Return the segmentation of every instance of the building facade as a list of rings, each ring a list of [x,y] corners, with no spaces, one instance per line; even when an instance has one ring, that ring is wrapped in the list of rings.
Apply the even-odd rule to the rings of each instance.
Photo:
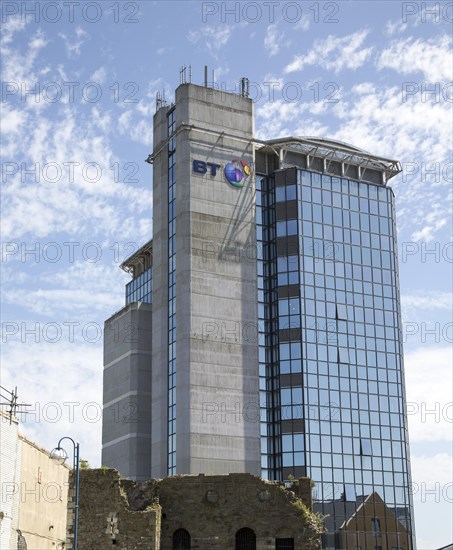
[[[50,459],[49,452],[19,433],[19,421],[12,415],[0,410],[0,548],[7,550],[26,549],[61,550],[65,547],[68,491],[69,466],[59,465]]]
[[[311,510],[310,480],[303,478],[292,484],[291,490],[285,489],[282,483],[265,481],[249,474],[171,476],[161,480],[150,480],[140,483],[120,478],[116,470],[105,469],[101,470],[85,470],[81,472],[78,541],[79,547],[84,549],[109,550],[114,546],[119,550],[188,550],[192,549],[215,550],[267,550],[271,549],[284,550],[320,550],[322,522]],[[72,515],[68,513],[69,541],[73,530]]]
[[[324,548],[352,548],[356,550],[413,549],[413,529],[398,277],[394,196],[387,182],[400,171],[399,163],[342,143],[312,138],[289,138],[261,141],[254,138],[253,103],[245,94],[234,94],[185,83],[177,88],[174,106],[161,105],[154,116],[153,187],[153,240],[121,266],[134,276],[127,288],[126,308],[107,321],[107,327],[120,317],[128,317],[119,334],[131,328],[137,333],[133,343],[118,343],[107,330],[104,394],[103,463],[136,480],[180,474],[248,472],[275,481],[307,476],[314,480],[314,509],[327,515]],[[115,422],[110,408],[121,403],[136,406],[136,423]],[[147,308],[148,323],[129,317],[131,309]]]

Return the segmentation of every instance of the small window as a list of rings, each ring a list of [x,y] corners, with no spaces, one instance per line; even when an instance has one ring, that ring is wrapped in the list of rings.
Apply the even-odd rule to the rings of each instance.
[[[336,316],[337,320],[347,320],[347,310],[346,305],[342,304],[336,304]]]
[[[349,362],[349,354],[348,349],[344,348],[338,348],[338,362],[341,363],[348,364]]]
[[[372,518],[371,520],[373,533],[378,536],[381,532],[380,523],[380,519],[376,518]],[[382,550],[382,548],[377,546],[376,545],[376,550]]]
[[[360,442],[361,455],[364,456],[371,456],[372,454],[372,450],[371,441],[368,439],[361,439]]]
[[[347,501],[356,501],[356,493],[355,486],[352,484],[345,484],[344,487],[344,500]]]
[[[242,528],[236,532],[235,543],[235,550],[256,550],[256,536],[253,530],[249,528]]]
[[[277,550],[294,550],[294,539],[292,538],[283,538],[279,539],[276,539],[276,543],[275,548]]]
[[[191,550],[191,538],[189,532],[184,529],[179,529],[174,532],[173,539],[173,550]]]

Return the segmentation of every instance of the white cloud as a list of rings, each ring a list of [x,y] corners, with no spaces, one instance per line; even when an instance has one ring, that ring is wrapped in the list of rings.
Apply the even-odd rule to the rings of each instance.
[[[420,230],[414,232],[411,237],[414,241],[418,241],[429,242],[433,240],[436,232],[447,224],[448,218],[444,218],[436,220],[434,224],[425,226]],[[433,217],[433,213],[429,213],[431,214],[427,214],[427,217]]]
[[[433,291],[429,292],[425,290],[419,294],[408,295],[404,294],[401,296],[402,308],[421,308],[427,310],[435,309],[436,310],[443,310],[450,311],[453,304],[453,294],[449,292],[443,292]]]
[[[69,343],[66,333],[62,333],[62,339],[54,344],[45,340],[45,333],[37,331],[37,341],[30,334],[24,342],[18,341],[4,345],[3,355],[2,384],[7,388],[18,387],[19,400],[32,405],[21,410],[28,410],[30,414],[19,414],[20,432],[48,449],[53,449],[64,434],[70,434],[81,445],[81,457],[88,460],[92,468],[100,465],[102,417],[102,340],[96,343],[82,342]],[[94,339],[94,335],[87,332],[88,339]]]
[[[200,43],[216,58],[216,52],[225,46],[228,42],[232,34],[233,28],[231,25],[221,25],[217,26],[205,25],[199,30],[193,31],[189,31],[187,37],[190,42],[194,44]]]
[[[404,171],[391,180],[390,184],[396,194],[398,229],[401,236],[406,229],[411,232],[404,238],[414,241],[443,239],[446,243],[451,235],[445,235],[451,215],[451,177],[444,172],[450,161],[451,127],[451,104],[447,102],[428,103],[415,96],[412,101],[403,101],[399,86],[378,85],[372,81],[359,82],[351,87],[340,87],[334,96],[338,103],[325,102],[324,89],[318,80],[320,91],[319,101],[314,101],[309,79],[302,90],[302,99],[292,103],[282,97],[285,80],[266,76],[266,81],[275,81],[274,98],[267,98],[267,91],[263,93],[263,101],[257,103],[255,116],[260,139],[293,135],[318,135],[357,145],[378,155],[399,160]],[[433,166],[438,168],[435,173],[428,173]]]
[[[3,290],[3,303],[12,305],[19,304],[22,314],[28,318],[37,321],[44,318],[54,321],[63,318],[80,321],[80,320],[93,321],[116,309],[121,305],[124,281],[128,278],[118,269],[118,263],[113,263],[115,248],[111,243],[92,240],[88,243],[73,241],[72,253],[77,260],[73,263],[67,261],[69,257],[69,247],[55,246],[48,248],[48,256],[53,258],[60,254],[61,260],[57,262],[45,261],[47,252],[43,251],[45,244],[40,247],[40,259],[43,265],[36,267],[33,288],[29,288],[30,278],[19,270],[25,266],[11,262],[10,272],[16,274],[16,281],[10,276]],[[21,278],[25,286],[20,286]],[[104,264],[100,263],[103,257]]]
[[[256,116],[259,123],[257,132],[257,137],[264,140],[274,138],[290,136],[325,135],[327,131],[327,126],[315,118],[310,116],[318,107],[316,104],[298,102],[290,103],[280,99],[275,101],[265,103],[256,109]],[[296,128],[294,125],[294,121],[298,121]]]
[[[218,85],[219,83],[219,79],[229,74],[230,70],[231,69],[227,66],[217,66],[214,70],[215,80]]]
[[[172,93],[168,85],[160,79],[150,82],[143,98],[137,104],[127,104],[127,109],[118,118],[117,124],[120,134],[129,137],[134,141],[148,147],[150,152],[152,148],[153,132],[152,126],[149,122],[154,114],[156,93],[164,89],[166,98],[170,98]]]
[[[438,453],[432,456],[413,456],[411,459],[411,465],[413,481],[418,485],[425,483],[427,488],[434,488],[436,484],[445,485],[451,483],[453,464],[453,456],[443,453]],[[419,499],[422,495],[421,491],[419,490],[414,491],[414,499]]]
[[[345,69],[355,70],[363,65],[371,55],[373,47],[364,48],[363,45],[369,33],[369,30],[362,30],[344,37],[338,37],[330,34],[326,39],[319,39],[315,40],[313,47],[307,54],[295,56],[292,62],[287,65],[284,69],[284,73],[288,74],[292,72],[300,71],[306,66],[317,65],[336,74]]]
[[[0,43],[2,47],[10,43],[13,39],[14,34],[25,29],[25,28],[30,22],[30,20],[19,15],[16,15],[5,18],[7,20],[2,22],[2,31],[0,37]]]
[[[309,16],[310,15],[304,14],[296,24],[295,23],[294,29],[296,30],[300,30],[305,31],[309,29],[311,20]]]
[[[129,136],[132,140],[144,145],[148,145],[151,150],[152,138],[152,128],[147,119],[144,119],[137,121],[132,111],[122,113],[118,120],[118,126],[120,134]]]
[[[36,85],[39,80],[33,70],[33,66],[36,61],[41,50],[46,47],[48,43],[43,32],[39,30],[34,33],[29,40],[26,48],[26,52],[23,55],[18,49],[14,49],[8,46],[9,42],[8,36],[11,36],[11,28],[14,32],[25,27],[17,26],[10,28],[10,34],[6,34],[7,40],[2,43],[1,53],[2,55],[2,79],[6,82],[15,83],[19,88],[23,87],[27,90],[32,90]]]
[[[11,108],[6,104],[2,109],[2,132],[5,134],[16,134],[21,132],[23,124],[24,124],[27,118],[27,113]]]
[[[26,168],[35,170],[35,177],[22,177],[21,171],[7,179],[3,189],[3,238],[18,239],[30,234],[37,238],[42,238],[53,233],[77,235],[80,240],[85,235],[106,235],[120,232],[124,235],[136,236],[134,217],[140,212],[151,209],[151,190],[148,184],[147,189],[127,183],[111,168],[116,161],[121,168],[125,164],[112,153],[109,136],[112,131],[112,123],[110,115],[97,106],[84,113],[72,104],[54,109],[52,119],[35,112],[33,116],[11,115],[13,119],[8,118],[11,127],[15,121],[23,123],[5,144],[13,150],[16,158],[25,163]],[[44,167],[50,163],[58,167],[49,173]],[[72,178],[67,163],[76,163]],[[129,212],[129,217],[125,216],[124,205]],[[123,205],[116,203],[118,199],[124,201]],[[147,230],[151,231],[150,219]],[[89,168],[90,163],[94,163],[94,168]]]
[[[69,313],[78,317],[84,313],[91,310],[92,313],[109,311],[118,301],[117,296],[121,294],[121,286],[117,286],[117,292],[116,297],[111,295],[109,291],[98,292],[94,297],[88,287],[87,280],[83,279],[84,290],[71,288],[63,289],[36,289],[32,291],[28,290],[12,290],[8,292],[5,302],[11,304],[20,303],[21,307],[37,315],[42,315],[49,316],[53,315],[58,316]]]
[[[402,20],[393,21],[389,20],[386,24],[384,32],[386,36],[392,36],[396,34],[404,32],[407,28],[407,23],[403,23]]]
[[[124,163],[113,154],[110,139],[116,128],[112,122],[112,113],[102,108],[102,104],[90,105],[40,102],[41,109],[37,109],[33,98],[24,103],[17,97],[4,107],[4,153],[8,151],[8,158],[23,162],[26,168],[36,168],[37,182],[29,176],[22,181],[20,173],[8,178],[3,187],[3,238],[29,248],[44,246],[50,241],[79,243],[79,248],[89,242],[97,242],[102,247],[103,261],[107,261],[114,253],[111,246],[118,243],[120,256],[124,260],[123,241],[136,241],[140,244],[152,234],[151,210],[152,196],[149,186],[131,185],[122,180]],[[116,268],[118,263],[101,268],[99,264],[68,265],[64,261],[49,265],[42,261],[33,268],[28,260],[21,259],[20,254],[12,259],[4,285],[4,305],[9,306],[10,321],[20,323],[29,318],[32,323],[46,321],[95,322],[101,327],[103,318],[121,306],[123,299],[123,277]],[[49,80],[75,81],[74,75],[59,64],[49,69],[40,67],[38,54],[47,42],[38,33],[30,39],[30,46],[24,55],[17,49],[9,51],[8,62],[9,78],[29,78],[25,85],[30,89],[37,80],[36,74],[49,74]],[[82,167],[95,162],[102,171],[99,181],[94,182],[83,176]],[[46,177],[43,168],[48,163],[55,163],[62,171],[62,176],[52,183]],[[137,117],[149,120],[154,103],[146,97],[147,108],[140,104],[133,106]],[[11,358],[5,350],[4,361],[13,374],[21,368],[19,355]],[[68,175],[67,162],[77,163],[72,182]],[[105,70],[102,66],[91,78],[104,78]],[[116,162],[120,169],[119,178],[111,168]],[[52,360],[42,359],[43,365],[51,364]],[[99,384],[96,397],[102,395]],[[72,352],[79,349],[73,344]],[[144,177],[139,171],[136,177]],[[52,351],[59,346],[53,344]],[[146,166],[146,180],[149,173]]]
[[[447,528],[451,523],[451,513],[453,494],[452,474],[453,470],[453,456],[444,452],[434,452],[419,456],[411,455],[412,483],[412,489],[415,513],[415,528],[417,535],[417,548],[424,550],[434,550],[445,547],[451,543],[451,528]],[[445,530],[436,527],[442,525],[447,526]]]
[[[449,161],[451,137],[451,128],[448,122],[450,118],[450,104],[440,102],[433,104],[421,101],[419,97],[407,102],[402,101],[401,89],[397,87],[378,87],[372,83],[364,83],[351,89],[351,93],[343,96],[342,100],[332,107],[332,114],[339,118],[338,129],[330,134],[332,138],[354,144],[360,144],[361,148],[389,158],[396,158],[402,163],[403,173],[391,180],[391,185],[397,195],[398,223],[400,231],[410,224],[413,237],[423,237],[418,232],[428,226],[423,235],[435,239],[444,226],[444,220],[450,218],[450,207],[451,201],[447,199],[452,183],[442,176],[442,169]],[[423,166],[423,162],[429,166],[435,162],[439,168],[439,174],[426,174]]]
[[[418,73],[422,73],[422,80],[426,80],[431,85],[430,88],[438,81],[450,82],[453,78],[453,66],[451,56],[451,51],[453,43],[452,35],[442,34],[434,38],[422,39],[407,38],[393,41],[390,46],[382,51],[377,60],[376,65],[378,69],[390,68],[403,75]]]
[[[37,52],[48,44],[48,42],[44,37],[42,31],[38,31],[32,38],[29,42],[29,47],[32,52]]]
[[[90,39],[90,35],[86,31],[80,27],[76,27],[75,32],[75,37],[70,37],[64,33],[59,33],[59,37],[63,39],[66,49],[69,58],[75,57],[79,57],[81,52],[82,45]]]
[[[431,441],[451,441],[453,416],[453,409],[451,391],[453,384],[452,374],[453,370],[451,347],[446,345],[420,347],[405,354],[405,367],[406,389],[409,429],[409,438],[411,442]],[[427,411],[435,411],[431,414]]]
[[[266,35],[264,41],[264,45],[265,49],[269,51],[269,56],[273,56],[277,54],[280,50],[281,43],[284,36],[282,31],[278,30],[277,26],[276,24],[272,24],[267,27]]]
[[[104,83],[107,75],[107,72],[105,67],[101,67],[98,69],[91,75],[89,80],[96,83],[100,84]]]

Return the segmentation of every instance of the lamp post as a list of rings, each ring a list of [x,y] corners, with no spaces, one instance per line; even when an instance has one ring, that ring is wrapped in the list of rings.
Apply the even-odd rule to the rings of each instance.
[[[50,458],[56,463],[62,465],[68,457],[68,455],[65,450],[61,447],[61,443],[65,438],[71,441],[74,447],[74,454],[73,465],[76,477],[75,496],[75,506],[74,529],[74,539],[73,550],[77,550],[78,519],[79,497],[79,472],[80,468],[79,461],[79,443],[77,443],[70,437],[65,436],[60,439],[56,448],[51,451]]]

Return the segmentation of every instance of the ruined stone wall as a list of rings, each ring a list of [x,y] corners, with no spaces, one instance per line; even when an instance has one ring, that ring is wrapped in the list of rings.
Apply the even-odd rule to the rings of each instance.
[[[313,550],[318,548],[319,538],[312,513],[294,493],[285,489],[283,485],[264,481],[258,477],[247,474],[231,474],[223,476],[178,476],[166,478],[159,483],[159,497],[163,513],[161,543],[162,550],[172,550],[172,537],[177,528],[185,528],[191,535],[192,549],[234,550],[236,531],[245,527],[252,529],[257,537],[257,550],[275,550],[275,538],[294,538],[295,549]]]
[[[151,499],[142,510],[137,510],[130,507],[127,498],[126,490],[121,484],[118,472],[112,469],[99,469],[95,470],[80,470],[78,548],[82,550],[160,550],[160,528],[161,516],[160,507]],[[73,546],[74,524],[74,477],[71,472],[70,480],[71,486],[68,507],[68,528],[66,548],[72,550]]]
[[[173,535],[177,529],[185,529],[191,536],[191,550],[235,550],[235,533],[245,526],[256,533],[257,550],[274,550],[276,538],[293,538],[295,550],[317,550],[321,548],[320,538],[321,522],[311,511],[311,492],[309,479],[303,478],[294,484],[290,491],[278,482],[268,482],[249,474],[209,475],[189,475],[168,477],[162,480],[150,480],[139,484],[129,480],[120,480],[118,472],[110,469],[81,471],[79,509],[79,548],[86,550],[120,549],[125,550],[173,550]],[[72,534],[72,523],[69,517],[69,524]]]

